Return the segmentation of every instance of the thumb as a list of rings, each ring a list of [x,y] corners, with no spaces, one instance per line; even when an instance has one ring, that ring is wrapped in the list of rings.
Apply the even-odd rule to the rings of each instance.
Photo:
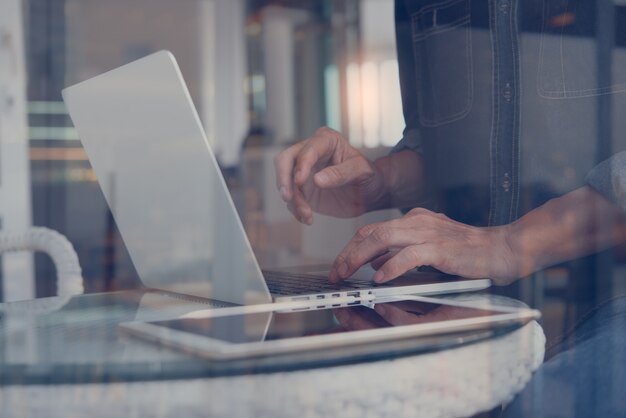
[[[330,188],[339,187],[350,183],[363,181],[374,174],[374,172],[369,162],[363,158],[352,158],[333,166],[327,167],[315,174],[314,179],[316,186],[323,188]]]

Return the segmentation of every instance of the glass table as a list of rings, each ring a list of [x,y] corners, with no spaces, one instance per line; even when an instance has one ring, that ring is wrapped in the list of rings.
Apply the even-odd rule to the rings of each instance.
[[[140,393],[136,397],[124,399],[118,407],[140,406],[146,408],[177,393],[193,393],[200,386],[208,392],[222,392],[225,387],[248,387],[242,392],[232,391],[223,396],[193,397],[191,405],[201,405],[210,399],[211,403],[198,410],[218,409],[225,402],[249,412],[264,409],[278,415],[280,404],[253,388],[272,386],[281,391],[282,401],[298,409],[302,402],[317,403],[309,407],[330,413],[341,404],[355,402],[361,412],[371,400],[384,396],[399,399],[410,396],[412,405],[421,398],[432,399],[434,395],[427,391],[418,396],[412,387],[423,385],[426,380],[443,390],[471,380],[475,391],[488,386],[476,399],[484,399],[477,409],[501,402],[523,387],[543,358],[543,332],[535,321],[527,325],[453,334],[445,338],[415,338],[365,345],[225,361],[213,361],[144,341],[120,332],[119,324],[131,321],[162,320],[207,307],[203,300],[169,298],[170,302],[164,306],[161,292],[148,289],[76,296],[68,299],[54,298],[2,305],[3,311],[0,323],[0,402],[7,408],[31,408],[28,400],[38,391],[51,415],[57,400],[67,398],[77,403],[75,391],[91,390],[98,391],[83,399],[86,405],[107,404],[112,393]],[[313,392],[333,389],[334,402],[321,398],[313,402],[310,393],[298,391],[309,386]],[[355,391],[355,383],[361,388],[380,386],[381,390],[357,391],[352,394],[341,391]],[[169,408],[177,402],[172,400],[158,408]],[[419,370],[431,370],[431,376],[423,375]],[[168,395],[163,397],[164,386]],[[446,398],[440,393],[438,399]]]

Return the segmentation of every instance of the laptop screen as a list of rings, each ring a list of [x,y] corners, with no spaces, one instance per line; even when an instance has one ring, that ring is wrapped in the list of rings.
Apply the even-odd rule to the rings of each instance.
[[[66,89],[63,95],[73,121],[138,274],[146,286],[241,304],[270,301],[269,294],[239,218],[174,57],[168,51],[161,51]]]

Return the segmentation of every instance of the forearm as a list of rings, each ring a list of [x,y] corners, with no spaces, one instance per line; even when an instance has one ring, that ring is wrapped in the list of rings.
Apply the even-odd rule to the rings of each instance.
[[[514,258],[519,263],[518,268],[522,277],[542,268],[599,251],[626,241],[626,219],[622,210],[588,185],[558,198],[552,200],[530,212],[515,222],[505,227],[507,231],[506,236]]]
[[[380,173],[384,183],[383,193],[368,206],[368,210],[374,210],[388,208],[404,208],[414,206],[424,199],[425,191],[425,181],[423,157],[418,153],[408,150],[404,150],[378,159],[373,163]]]

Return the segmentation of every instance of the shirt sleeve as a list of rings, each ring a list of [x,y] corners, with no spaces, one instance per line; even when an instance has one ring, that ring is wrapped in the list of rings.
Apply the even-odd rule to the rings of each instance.
[[[418,120],[417,92],[415,63],[413,57],[413,40],[411,32],[411,20],[404,0],[396,0],[395,9],[395,19],[396,43],[400,85],[403,113],[405,124],[405,128],[403,132],[403,137],[391,152],[397,152],[405,150],[411,150],[422,154],[422,146]]]
[[[599,164],[590,171],[586,177],[585,182],[612,202],[626,211],[626,152],[620,152]]]
[[[418,129],[406,129],[401,140],[394,146],[391,152],[393,153],[402,151],[407,150],[411,150],[418,153],[422,154],[422,147],[420,134]]]

